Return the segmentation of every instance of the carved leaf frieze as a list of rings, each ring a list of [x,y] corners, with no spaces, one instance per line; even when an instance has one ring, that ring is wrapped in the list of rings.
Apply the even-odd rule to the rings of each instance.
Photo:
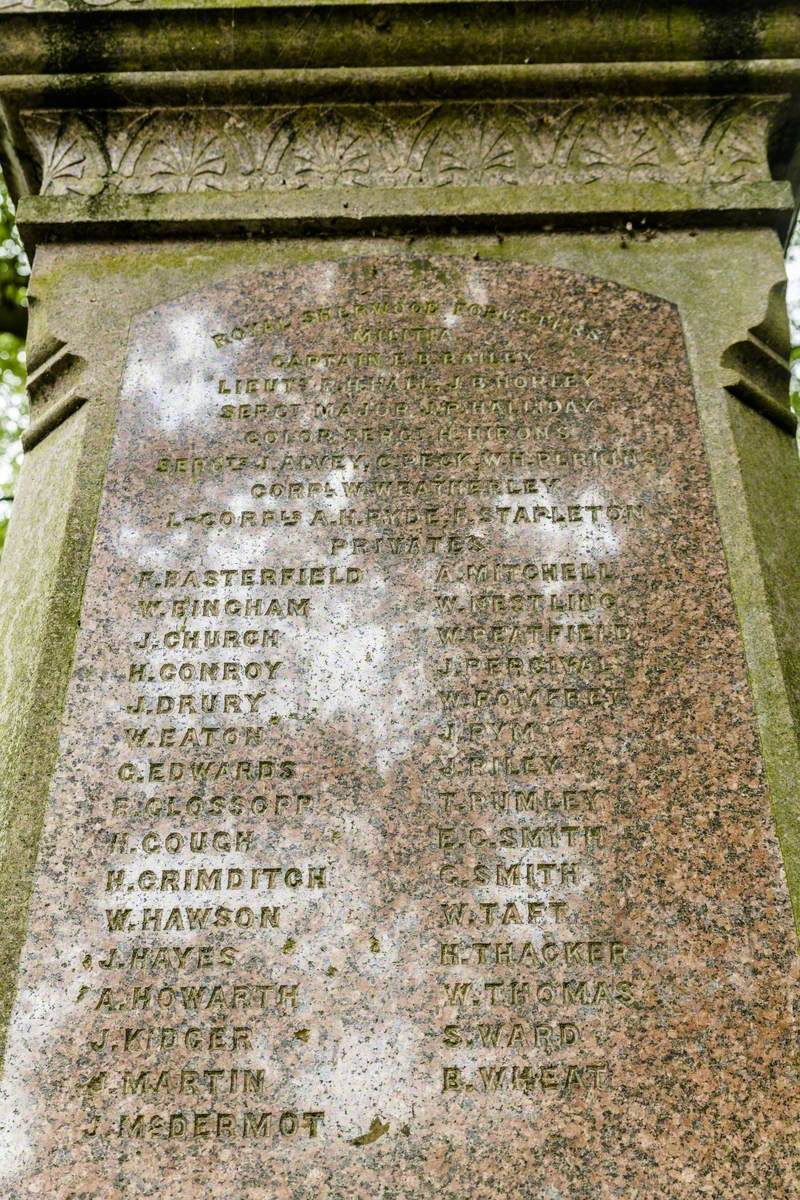
[[[87,113],[29,112],[23,120],[41,164],[42,194],[96,194],[107,189],[129,194],[346,187],[485,186],[605,182],[719,183],[770,179],[766,135],[780,100],[690,98],[682,101],[509,102],[314,106],[212,109],[130,109]]]

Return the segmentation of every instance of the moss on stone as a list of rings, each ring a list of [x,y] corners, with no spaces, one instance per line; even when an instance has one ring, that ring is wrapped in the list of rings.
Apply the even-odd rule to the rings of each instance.
[[[109,430],[86,405],[25,457],[0,571],[0,641],[4,649],[0,706],[0,911],[0,1062],[16,983],[18,958],[25,935],[37,851],[51,779],[57,756],[61,715],[72,662],[86,572],[100,494]]]

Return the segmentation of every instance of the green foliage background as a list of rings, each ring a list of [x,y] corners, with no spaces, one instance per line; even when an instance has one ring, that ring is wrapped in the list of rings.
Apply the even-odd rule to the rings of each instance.
[[[15,228],[13,208],[0,177],[0,553],[4,542],[21,454],[20,436],[26,417],[24,334],[26,325],[25,297],[29,266]]]

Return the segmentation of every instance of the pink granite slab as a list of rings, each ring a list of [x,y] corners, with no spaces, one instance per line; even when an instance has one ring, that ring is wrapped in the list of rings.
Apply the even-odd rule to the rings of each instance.
[[[793,1072],[794,935],[778,848],[772,829],[745,668],[677,311],[664,301],[553,268],[411,256],[289,266],[212,287],[143,315],[135,323],[94,550],[7,1054],[0,1192],[11,1200],[635,1200],[798,1196],[798,1090]]]

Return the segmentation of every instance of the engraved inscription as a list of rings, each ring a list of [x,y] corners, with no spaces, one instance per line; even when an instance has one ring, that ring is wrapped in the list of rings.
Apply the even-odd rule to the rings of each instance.
[[[104,1163],[122,1164],[136,1192],[193,1197],[153,1146],[190,1144],[204,1166],[198,1194],[250,1198],[249,1169],[302,1197],[381,1194],[385,1184],[412,1198],[573,1195],[577,1129],[598,1162],[611,1144],[638,1194],[655,1194],[641,1135],[641,1096],[691,1146],[687,1075],[711,1071],[716,1095],[741,1085],[738,1051],[758,1030],[760,1087],[776,1087],[786,1043],[772,972],[753,982],[740,912],[765,885],[764,808],[748,694],[676,312],[663,301],[565,271],[411,255],[314,264],[249,277],[142,315],[134,328],[48,825],[10,1057],[12,1083],[24,1090],[32,1061],[54,1081],[38,1105],[33,1157],[42,1179],[89,1170],[88,1194],[103,1194]],[[20,1054],[28,1018],[55,977],[60,993],[47,1035],[31,1057]],[[46,1148],[56,1111],[65,1113],[58,1166]],[[731,995],[719,980],[748,977],[750,992]],[[715,1020],[698,1035],[692,1022],[713,1007]],[[728,833],[750,829],[740,847]]]

